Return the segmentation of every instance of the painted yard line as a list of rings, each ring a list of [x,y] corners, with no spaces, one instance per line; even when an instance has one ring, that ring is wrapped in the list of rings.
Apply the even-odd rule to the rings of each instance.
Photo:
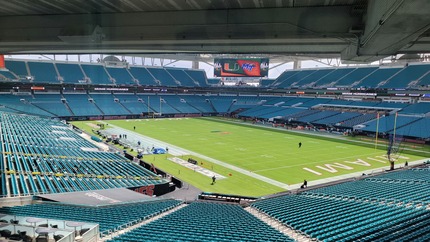
[[[282,131],[286,133],[294,133],[298,136],[303,136],[303,134],[313,136],[322,137],[326,137],[332,139],[343,140],[351,142],[365,144],[370,145],[374,145],[374,143],[370,143],[368,142],[349,139],[345,137],[338,137],[331,134],[316,133],[308,131],[303,130],[299,131],[298,130],[282,129],[275,127],[265,126],[252,124],[250,123],[242,123],[226,120],[222,120],[220,119],[216,120],[213,118],[206,117],[202,117],[202,119],[218,122],[223,122],[227,123],[238,124],[243,126],[260,127],[271,130],[277,130]],[[407,148],[402,148],[405,150],[420,152],[430,154],[430,151],[426,151],[418,150]],[[379,144],[378,142],[378,147],[386,148],[386,144]],[[334,142],[336,141],[331,141]]]
[[[246,163],[247,160],[250,160],[245,158],[243,161],[239,159],[236,159],[236,161],[240,161],[242,166],[248,166],[253,165],[264,164],[268,162],[279,162],[280,159],[284,159],[285,155],[284,155],[278,153],[274,154],[273,153],[273,158],[270,159],[274,159],[276,160],[268,161],[262,161],[258,162]],[[348,156],[343,156],[343,154],[348,154],[351,152],[347,149],[338,149],[334,156],[338,156],[342,155],[342,158],[338,158],[329,160],[323,160],[320,162],[341,160],[345,158],[353,158],[360,155]],[[314,160],[313,156],[315,155],[311,154],[306,155],[298,153],[293,153],[295,154],[291,157],[297,158],[297,156],[299,156],[303,159],[310,159]],[[258,156],[259,157],[263,157],[260,159],[264,159],[264,155],[269,155],[267,154],[262,154],[258,152],[256,152],[248,151],[247,154],[254,157]],[[324,151],[328,150],[326,148],[322,148],[320,149],[311,149],[316,153],[320,153],[317,151],[321,150]],[[377,152],[367,153],[371,155],[376,154],[381,154],[384,152],[382,151],[378,151],[380,152]],[[298,166],[303,163],[298,164],[293,166]],[[277,157],[282,157],[280,158]]]
[[[252,172],[238,167],[206,156],[198,153],[187,150],[171,144],[151,138],[137,133],[126,129],[121,128],[115,125],[110,124],[110,126],[112,126],[116,128],[122,132],[123,133],[127,133],[125,134],[131,133],[135,136],[139,136],[143,138],[148,138],[148,140],[152,140],[157,141],[157,144],[163,144],[163,147],[168,145],[169,149],[169,153],[174,150],[183,151],[188,153],[192,155],[206,160],[215,164],[217,164],[229,169],[239,172],[245,175],[250,176],[257,179],[278,187],[285,189],[289,189],[289,185],[284,183],[279,182],[261,175],[256,174]]]
[[[262,164],[277,163],[280,161],[276,160],[276,157],[274,157],[273,160],[264,161],[249,163],[244,163],[243,166],[261,165]]]
[[[297,165],[284,166],[272,168],[258,170],[254,170],[254,172],[257,172],[266,171],[280,169],[293,167],[302,166],[314,164],[329,162],[336,161],[340,161],[345,160],[349,158],[354,158],[360,155],[354,155],[356,156],[352,156],[340,158],[328,160],[319,161],[306,163],[296,164]],[[369,156],[377,154],[381,154],[381,152],[375,153],[377,152],[368,154],[366,155]],[[366,159],[368,158],[363,158],[363,160]],[[356,158],[359,159],[360,159],[360,157]]]
[[[297,153],[293,151],[286,154],[284,153],[279,153],[277,152],[269,154],[265,153],[260,153],[263,151],[258,150],[256,151],[252,149],[248,149],[247,152],[248,155],[254,157],[264,157],[268,155],[274,156],[273,157],[273,158],[277,157],[281,157],[280,159],[283,157],[291,156],[293,157],[298,156],[304,158],[311,158],[315,156],[314,154],[319,152],[322,151],[326,152],[327,148],[326,147],[322,148],[313,148],[312,150],[312,154],[304,154],[299,152],[302,152],[297,149]],[[351,153],[349,149],[337,149],[335,153],[332,155],[338,155],[349,154]],[[301,148],[301,150],[305,150],[306,151],[303,152],[308,152],[310,151],[305,149]],[[244,159],[248,160],[250,159],[245,157]],[[381,154],[384,151],[380,151]]]

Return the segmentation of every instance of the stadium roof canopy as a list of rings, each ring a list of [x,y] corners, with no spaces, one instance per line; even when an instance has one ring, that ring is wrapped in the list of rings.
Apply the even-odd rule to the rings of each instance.
[[[341,57],[343,61],[360,62],[371,62],[394,54],[427,53],[430,49],[430,1],[426,0],[185,0],[76,0],[59,1],[35,0],[31,1],[2,1],[0,8],[0,52],[6,54],[31,53],[102,53],[125,54],[174,54],[183,53],[192,56],[196,54],[262,54],[275,56],[322,57],[326,58]]]

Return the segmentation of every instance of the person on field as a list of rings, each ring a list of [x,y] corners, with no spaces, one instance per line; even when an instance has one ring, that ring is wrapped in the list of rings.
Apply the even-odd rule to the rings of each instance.
[[[303,188],[307,188],[307,180],[305,179],[301,187],[303,190]]]
[[[213,186],[216,182],[216,178],[215,174],[212,178],[212,184]]]
[[[300,141],[298,144],[299,149],[300,147],[301,149],[302,144]]]

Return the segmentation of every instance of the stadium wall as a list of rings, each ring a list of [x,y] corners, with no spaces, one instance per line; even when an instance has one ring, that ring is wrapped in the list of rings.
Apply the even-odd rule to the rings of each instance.
[[[160,196],[173,191],[175,190],[175,186],[171,186],[170,183],[165,183],[161,184],[153,184],[145,186],[127,188],[134,191],[140,193],[150,196]],[[167,173],[158,169],[157,169],[152,165],[143,161],[143,160],[138,159],[134,156],[126,152],[125,154],[124,152],[125,157],[131,161],[138,160],[140,165],[149,170],[153,171],[158,175],[162,176],[166,176],[168,174]],[[182,181],[181,183],[181,188],[182,186]]]

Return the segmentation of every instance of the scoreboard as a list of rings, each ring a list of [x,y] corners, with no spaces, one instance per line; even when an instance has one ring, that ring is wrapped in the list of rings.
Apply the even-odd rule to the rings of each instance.
[[[269,68],[269,58],[251,58],[247,59],[225,58],[215,58],[214,63],[214,76],[217,77],[267,77]]]

